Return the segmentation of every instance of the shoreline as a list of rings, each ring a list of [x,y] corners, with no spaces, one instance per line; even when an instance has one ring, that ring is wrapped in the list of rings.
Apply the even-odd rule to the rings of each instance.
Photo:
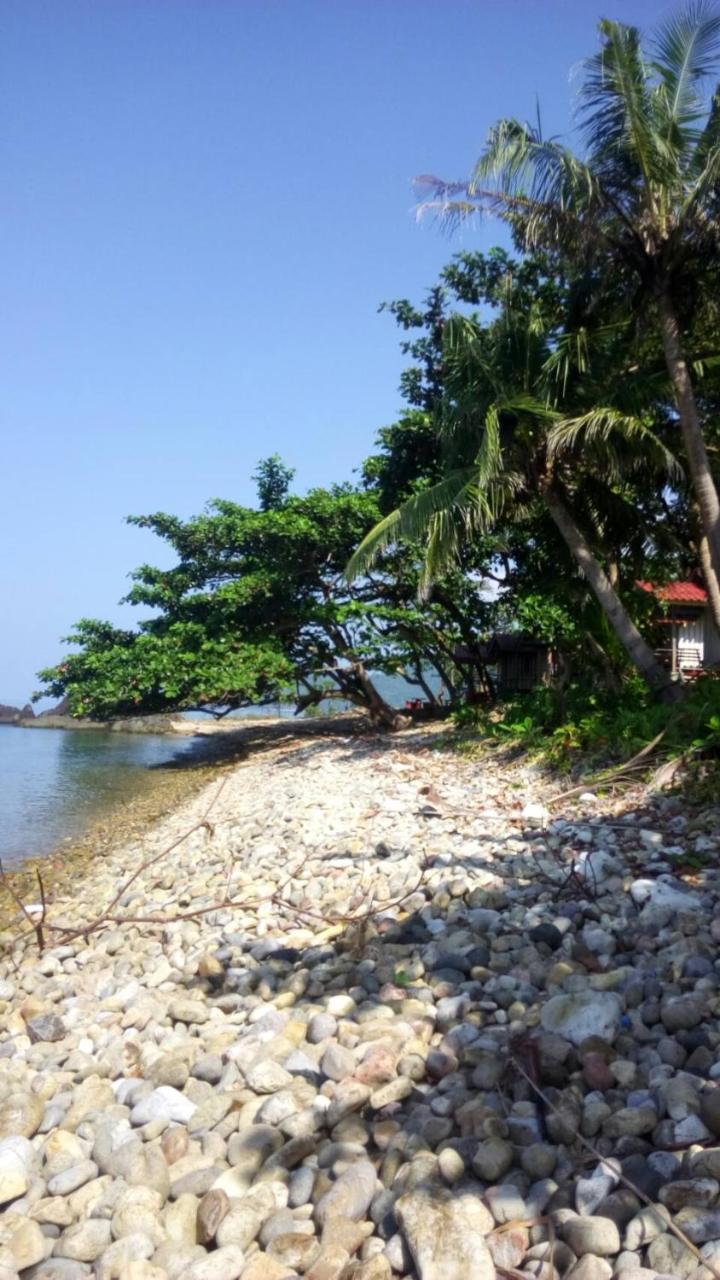
[[[590,1276],[678,1275],[707,1280],[698,1249],[673,1234],[673,1223],[702,1223],[702,1262],[720,1259],[716,1200],[720,1169],[720,916],[720,827],[716,805],[691,810],[680,796],[575,794],[550,816],[545,805],[549,780],[530,765],[488,753],[478,760],[439,750],[448,733],[426,725],[395,735],[361,733],[336,721],[323,733],[246,726],[211,779],[140,834],[103,853],[50,906],[42,955],[30,931],[0,956],[0,1263],[11,1280],[93,1280],[295,1280],[492,1279],[499,1274]],[[661,1206],[648,1212],[633,1185]]]
[[[188,751],[160,765],[148,765],[139,774],[145,781],[130,799],[117,800],[97,814],[80,833],[62,838],[53,848],[4,867],[6,884],[0,878],[0,935],[17,917],[18,909],[7,884],[25,901],[35,901],[38,896],[38,871],[49,902],[70,891],[81,876],[92,875],[93,859],[105,859],[140,841],[160,828],[215,781],[234,769],[265,742],[362,731],[365,725],[362,717],[348,715],[288,723],[284,718],[260,718],[220,725],[186,722],[176,731],[179,739],[191,737],[196,740]],[[55,728],[77,728],[73,725],[51,725]]]

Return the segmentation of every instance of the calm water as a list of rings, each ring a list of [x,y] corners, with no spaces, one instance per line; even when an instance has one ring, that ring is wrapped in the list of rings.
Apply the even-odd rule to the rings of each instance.
[[[136,794],[148,768],[176,758],[192,749],[192,743],[175,737],[95,731],[26,729],[0,725],[0,855],[6,865],[16,864],[29,856],[48,852],[66,837],[77,835],[105,810]]]

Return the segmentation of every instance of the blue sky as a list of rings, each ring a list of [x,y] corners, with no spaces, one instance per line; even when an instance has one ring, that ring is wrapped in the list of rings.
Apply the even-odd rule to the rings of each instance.
[[[451,241],[413,217],[412,176],[429,171],[452,177],[468,173],[491,123],[501,114],[533,115],[538,94],[546,132],[568,131],[573,97],[572,70],[593,47],[600,15],[652,26],[664,11],[647,0],[370,0],[5,0],[0,11],[1,114],[0,321],[2,472],[0,593],[7,606],[0,642],[0,701],[23,701],[35,686],[36,669],[60,657],[59,639],[81,615],[131,620],[117,605],[133,566],[162,556],[152,535],[123,525],[124,515],[162,509],[190,516],[215,495],[250,502],[256,460],[276,450],[297,469],[298,488],[350,478],[380,426],[396,417],[401,359],[394,322],[376,311],[383,298],[420,298],[454,250],[489,247],[501,238],[496,224],[477,226]]]

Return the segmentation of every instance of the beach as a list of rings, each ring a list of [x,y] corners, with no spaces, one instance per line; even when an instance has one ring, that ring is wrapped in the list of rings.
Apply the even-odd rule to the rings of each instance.
[[[550,805],[560,787],[537,767],[495,751],[464,759],[436,726],[379,736],[338,721],[324,734],[248,726],[234,740],[235,753],[160,818],[96,849],[65,889],[53,885],[42,921],[36,894],[4,934],[0,989],[0,1278],[128,1280],[392,1280],[488,1280],[497,1275],[638,1280],[669,1274],[704,1280],[720,1257],[720,1222],[712,1201],[720,1181],[720,999],[715,954],[720,932],[720,885],[715,856],[689,874],[689,855],[717,850],[717,812],[708,804],[690,809],[677,796],[580,793]]]

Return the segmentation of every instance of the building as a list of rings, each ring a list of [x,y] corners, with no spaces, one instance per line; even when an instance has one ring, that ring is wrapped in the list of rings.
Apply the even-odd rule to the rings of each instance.
[[[530,690],[543,683],[549,683],[555,673],[556,667],[555,653],[548,644],[522,632],[496,633],[487,644],[480,644],[475,648],[463,645],[455,647],[454,660],[460,664],[472,663],[481,672],[488,671],[495,690],[501,696]]]
[[[720,665],[720,634],[714,624],[709,608],[707,590],[693,579],[657,585],[647,581],[637,581],[637,587],[653,595],[659,604],[656,622],[660,639],[656,652],[663,663],[675,676],[681,673],[687,678],[692,678],[701,672]]]

